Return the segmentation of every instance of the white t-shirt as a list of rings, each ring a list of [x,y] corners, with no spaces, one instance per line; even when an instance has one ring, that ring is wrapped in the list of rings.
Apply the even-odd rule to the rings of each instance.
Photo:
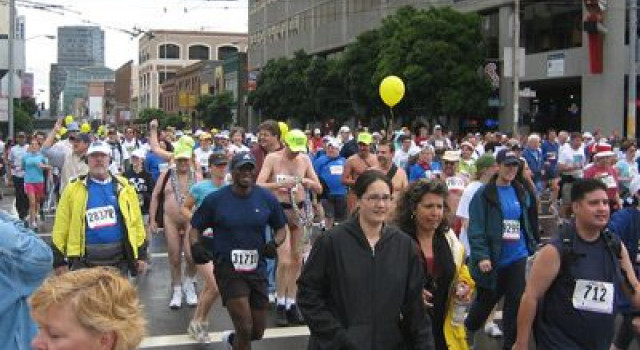
[[[563,165],[572,166],[579,166],[579,169],[575,170],[571,172],[565,172],[565,174],[570,175],[576,178],[583,178],[583,170],[587,164],[586,159],[583,147],[581,147],[576,150],[570,147],[561,149],[559,156],[558,163]]]
[[[126,160],[130,158],[130,155],[134,150],[139,149],[145,149],[146,151],[146,145],[140,141],[134,138],[130,142],[125,139],[124,139],[121,144],[123,149],[126,150],[125,159]]]
[[[232,144],[228,146],[228,150],[230,154],[234,155],[238,153],[246,152],[250,152],[250,150],[247,146],[243,145],[238,146],[234,144]]]
[[[469,211],[470,203],[477,191],[483,186],[482,182],[476,180],[468,184],[464,190],[460,199],[456,213],[456,216],[468,220],[470,216]],[[467,230],[465,227],[462,227],[460,235],[460,240],[465,248],[465,252],[468,257],[470,254],[470,247]]]
[[[210,156],[213,152],[213,148],[208,148],[210,149],[206,151],[201,148],[194,149],[194,153],[196,160],[200,166],[204,170],[202,171],[208,172],[209,168],[209,158]]]

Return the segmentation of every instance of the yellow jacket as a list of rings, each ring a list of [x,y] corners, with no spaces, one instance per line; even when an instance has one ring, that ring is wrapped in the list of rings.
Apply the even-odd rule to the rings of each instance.
[[[447,308],[447,314],[444,323],[444,333],[447,346],[449,350],[469,350],[466,338],[465,325],[455,326],[451,322],[455,305],[453,301],[455,297],[455,289],[458,282],[463,282],[470,286],[472,292],[475,288],[475,284],[465,263],[465,252],[464,247],[460,242],[453,231],[449,230],[445,235],[453,256],[456,267],[456,272],[450,289]]]
[[[83,175],[71,181],[65,188],[58,204],[52,234],[54,257],[54,267],[65,265],[65,258],[76,257],[81,257],[85,255],[85,228],[86,222],[85,217],[88,199],[87,176]],[[124,177],[112,175],[112,181],[117,181],[117,194],[120,213],[123,219],[127,238],[125,246],[125,254],[131,265],[137,260],[146,258],[145,228],[138,198],[135,190]]]

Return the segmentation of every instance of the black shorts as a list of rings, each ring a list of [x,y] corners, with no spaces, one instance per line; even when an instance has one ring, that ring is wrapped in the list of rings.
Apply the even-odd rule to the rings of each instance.
[[[346,196],[336,195],[328,195],[328,198],[322,200],[322,204],[325,211],[325,215],[326,217],[335,219],[337,221],[341,221],[345,219],[347,214],[347,207]]]
[[[226,263],[219,263],[214,270],[215,276],[223,306],[225,306],[229,300],[237,298],[248,298],[251,309],[258,310],[263,310],[267,309],[269,300],[268,297],[268,283],[266,278],[256,273],[241,273],[235,272],[230,264]]]

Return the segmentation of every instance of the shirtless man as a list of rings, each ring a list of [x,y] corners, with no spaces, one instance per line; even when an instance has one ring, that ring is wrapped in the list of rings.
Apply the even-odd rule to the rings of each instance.
[[[297,291],[296,281],[300,274],[302,263],[302,228],[293,206],[303,210],[306,192],[310,190],[317,194],[322,193],[322,187],[310,161],[309,156],[300,152],[307,152],[307,136],[300,130],[295,129],[288,132],[285,137],[285,150],[270,153],[266,156],[261,170],[256,180],[257,184],[271,190],[279,201],[286,215],[290,234],[278,249],[278,262],[276,277],[277,322],[278,326],[286,326],[290,324],[303,324],[303,320],[295,303],[295,298]],[[295,191],[294,196],[295,203],[291,203],[291,191]]]
[[[382,140],[378,145],[376,154],[379,165],[379,169],[389,177],[392,183],[394,206],[392,209],[395,208],[395,203],[396,201],[408,186],[408,178],[405,171],[394,164],[392,160],[394,156],[394,147],[392,143],[386,140]]]
[[[346,186],[350,187],[354,185],[360,174],[369,169],[378,167],[378,162],[376,156],[370,152],[370,145],[372,142],[372,135],[367,132],[360,132],[357,137],[358,149],[358,153],[349,157],[346,161],[342,179],[342,183]],[[347,196],[347,209],[349,213],[352,213],[354,209],[356,199],[355,194],[350,190]]]
[[[182,297],[184,292],[186,303],[190,306],[197,306],[197,296],[195,290],[195,279],[196,269],[190,253],[190,244],[188,235],[189,229],[189,220],[181,213],[181,209],[192,185],[200,180],[192,166],[193,151],[190,147],[176,147],[172,157],[175,162],[175,167],[170,168],[160,174],[153,191],[149,214],[149,227],[152,233],[157,231],[156,215],[160,192],[164,197],[163,206],[163,213],[164,231],[167,241],[172,287],[172,297],[169,304],[170,309],[179,309],[182,305]],[[186,263],[184,282],[182,281],[181,256],[183,251]],[[150,123],[151,129],[151,134],[155,135],[157,131],[157,121]],[[157,137],[151,137],[152,150],[157,146]]]

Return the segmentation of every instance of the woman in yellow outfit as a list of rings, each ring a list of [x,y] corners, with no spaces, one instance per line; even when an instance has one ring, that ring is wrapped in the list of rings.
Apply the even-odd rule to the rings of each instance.
[[[430,308],[435,346],[436,350],[468,350],[464,325],[464,319],[465,309],[469,303],[475,286],[465,263],[464,247],[450,228],[446,219],[448,210],[447,203],[448,190],[445,184],[439,181],[421,180],[410,185],[404,193],[398,203],[395,221],[400,228],[414,238],[420,247],[422,253],[427,280],[423,296],[425,303]]]

